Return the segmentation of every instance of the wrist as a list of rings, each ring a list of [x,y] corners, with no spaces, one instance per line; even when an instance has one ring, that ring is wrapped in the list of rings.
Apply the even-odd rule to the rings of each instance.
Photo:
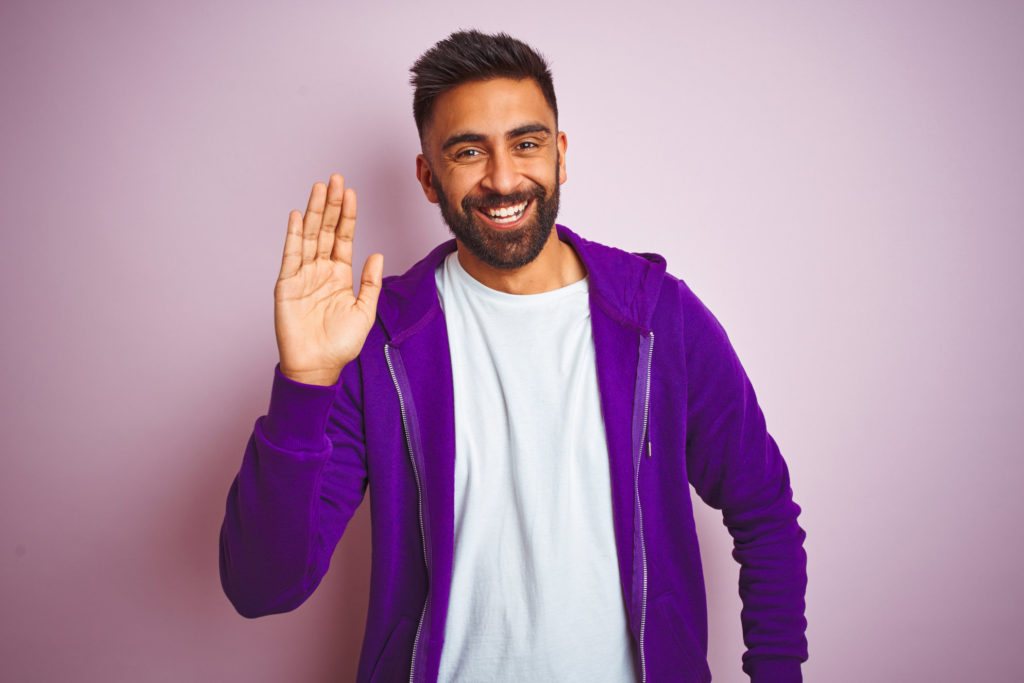
[[[280,371],[283,376],[292,381],[303,384],[318,386],[331,386],[336,385],[340,376],[341,369],[318,370],[312,371],[299,371],[291,370],[281,363]]]

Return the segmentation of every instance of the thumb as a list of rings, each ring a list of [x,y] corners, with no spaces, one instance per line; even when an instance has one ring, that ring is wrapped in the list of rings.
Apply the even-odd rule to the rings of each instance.
[[[382,287],[383,265],[383,255],[378,253],[369,256],[366,261],[362,270],[359,294],[356,303],[370,312],[375,312],[378,299]]]

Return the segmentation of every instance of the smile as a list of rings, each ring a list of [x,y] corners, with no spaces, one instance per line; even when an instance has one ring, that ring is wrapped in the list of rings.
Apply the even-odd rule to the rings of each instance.
[[[529,203],[527,200],[520,203],[508,206],[483,209],[477,209],[482,213],[493,223],[500,225],[507,225],[517,222],[523,215]]]

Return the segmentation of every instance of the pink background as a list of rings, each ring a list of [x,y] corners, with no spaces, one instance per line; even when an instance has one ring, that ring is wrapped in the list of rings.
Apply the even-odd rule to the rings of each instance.
[[[266,409],[273,365],[272,293],[289,209],[303,208],[312,183],[340,170],[360,193],[359,256],[382,250],[387,274],[401,272],[448,233],[414,181],[415,135],[406,70],[421,51],[457,27],[506,30],[533,43],[551,58],[569,149],[561,222],[594,239],[662,254],[724,323],[758,391],[769,425],[790,465],[809,551],[809,681],[1017,681],[1024,590],[1020,579],[1024,418],[1021,411],[1024,229],[1024,6],[1013,2],[542,2],[510,3],[8,2],[0,10],[3,247],[0,262],[3,339],[0,482],[0,679],[7,681],[331,681],[353,677],[365,615],[369,565],[367,507],[360,509],[319,592],[294,613],[249,621],[235,614],[218,585],[217,536],[227,490],[253,422]],[[718,682],[743,681],[736,568],[719,514],[703,507],[698,521],[709,587],[712,669]]]

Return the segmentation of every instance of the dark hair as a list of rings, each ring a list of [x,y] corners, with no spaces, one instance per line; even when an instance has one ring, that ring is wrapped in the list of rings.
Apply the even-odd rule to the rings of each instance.
[[[418,132],[422,141],[424,129],[432,114],[434,104],[438,96],[466,82],[487,80],[495,78],[532,79],[538,84],[557,121],[558,114],[556,100],[550,68],[542,55],[525,43],[503,33],[491,35],[474,30],[455,32],[437,43],[419,57],[410,70],[412,74],[410,81],[415,88],[413,99],[413,113]]]

